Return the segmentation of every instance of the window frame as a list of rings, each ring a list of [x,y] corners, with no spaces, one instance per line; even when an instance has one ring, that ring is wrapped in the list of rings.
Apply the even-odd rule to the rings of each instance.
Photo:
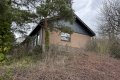
[[[60,35],[61,42],[62,41],[70,42],[71,40],[71,34],[63,32],[61,32]],[[65,39],[61,39],[63,38],[61,37],[66,38],[66,41]],[[67,39],[67,38],[68,38],[69,39]]]

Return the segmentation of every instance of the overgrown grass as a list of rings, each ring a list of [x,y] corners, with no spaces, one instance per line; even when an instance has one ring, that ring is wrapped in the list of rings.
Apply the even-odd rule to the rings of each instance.
[[[13,80],[13,76],[12,78],[13,74],[13,69],[12,68],[8,68],[3,72],[5,73],[0,76],[0,80]]]
[[[92,41],[88,43],[87,48],[88,51],[91,51],[102,54],[102,53],[105,54],[109,54],[114,57],[116,58],[120,58],[120,42],[116,40],[112,39],[114,40],[110,41],[107,39],[96,39],[92,40]]]
[[[109,51],[109,46],[110,46],[107,40],[99,39],[93,39],[93,40],[89,42],[87,46],[87,50],[92,51],[99,53],[108,53]]]
[[[15,76],[12,75],[15,74],[16,71],[15,70],[20,68],[21,69],[30,68],[31,66],[33,67],[37,65],[38,62],[41,67],[41,64],[44,68],[49,66],[50,67],[54,66],[55,64],[56,68],[58,66],[65,67],[66,65],[66,61],[69,61],[73,59],[76,53],[73,54],[71,51],[71,53],[65,50],[68,50],[64,48],[64,50],[60,48],[57,46],[51,46],[48,51],[43,53],[42,51],[41,53],[41,49],[40,46],[36,46],[35,49],[34,48],[32,52],[25,53],[28,52],[22,47],[20,47],[16,50],[19,50],[14,52],[19,52],[14,54],[13,52],[11,55],[10,54],[7,60],[2,63],[0,68],[1,70],[1,66],[3,70],[4,70],[2,75],[0,75],[0,80],[13,80]],[[74,52],[76,51],[77,53],[76,49]]]
[[[66,48],[64,47],[59,48],[58,46],[51,46],[48,51],[43,53],[41,52],[39,47],[36,47],[32,52],[24,54],[26,53],[22,53],[27,51],[23,51],[24,49],[21,52],[23,52],[19,55],[10,54],[12,55],[7,59],[11,59],[11,60],[10,64],[5,64],[1,66],[0,67],[0,80],[95,80],[99,79],[100,80],[104,80],[108,79],[113,80],[120,77],[115,77],[118,76],[119,76],[119,64],[120,66],[119,60],[114,59],[107,56],[105,57],[94,54],[93,54],[90,52],[85,52],[79,49],[74,49],[67,47]],[[116,70],[116,73],[113,73],[113,71],[115,72]],[[102,74],[105,73],[106,75]],[[113,65],[116,64],[118,65]],[[19,52],[21,51],[17,51]],[[111,77],[112,75],[112,79]]]
[[[115,41],[112,43],[111,44],[109,52],[110,51],[109,53],[112,54],[110,55],[116,58],[120,58],[120,42],[116,41]]]
[[[65,55],[63,56],[67,55],[68,52],[67,51],[68,48],[66,47],[64,47],[64,49],[57,46],[52,46],[54,45],[50,46],[49,50],[45,51],[47,52],[42,52],[42,50],[40,46],[36,46],[32,51],[25,51],[28,49],[24,49],[26,48],[22,46],[14,49],[8,56],[7,54],[7,59],[5,61],[1,62],[1,66],[6,65],[12,65],[16,64],[16,66],[24,66],[28,65],[32,63],[38,63],[36,62],[41,61],[42,62],[47,60],[51,58],[52,60],[53,58],[53,60],[57,58],[57,56],[63,55],[61,56]]]

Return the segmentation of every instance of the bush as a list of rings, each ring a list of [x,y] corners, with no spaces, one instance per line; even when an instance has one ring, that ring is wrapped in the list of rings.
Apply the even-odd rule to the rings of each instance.
[[[96,53],[97,44],[96,40],[93,40],[89,42],[86,48],[87,48],[88,51],[95,51]]]
[[[4,59],[5,61],[5,55],[2,53],[0,53],[0,61],[1,63]]]
[[[110,49],[110,53],[113,57],[118,58],[120,58],[120,43],[117,41],[115,41],[111,44]]]
[[[120,58],[120,45],[119,41],[114,39],[111,41],[110,41],[107,39],[96,39],[92,40],[92,41],[88,43],[87,48],[88,51],[91,51],[99,53],[108,53],[112,56],[116,58]]]
[[[109,51],[109,45],[108,40],[99,39],[95,39],[91,41],[90,41],[87,46],[88,47],[86,47],[88,51],[91,51],[99,53],[108,53]]]
[[[33,50],[33,52],[32,50],[33,55],[37,55],[42,53],[42,46],[37,45]]]

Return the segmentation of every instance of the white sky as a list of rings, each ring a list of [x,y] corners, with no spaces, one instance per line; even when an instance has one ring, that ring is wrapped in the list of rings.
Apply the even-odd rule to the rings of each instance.
[[[97,23],[97,18],[99,10],[102,4],[103,0],[73,0],[73,8],[75,11],[75,12],[84,22],[85,23],[94,31],[96,32],[98,28],[97,29],[97,25],[96,21]]]

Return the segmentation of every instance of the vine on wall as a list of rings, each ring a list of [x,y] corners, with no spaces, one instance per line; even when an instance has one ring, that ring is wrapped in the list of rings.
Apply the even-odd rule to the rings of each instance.
[[[61,33],[62,32],[72,34],[73,32],[73,30],[69,27],[65,26],[67,27],[62,27],[64,26],[57,28],[52,28],[52,31],[51,28],[50,28],[46,30],[45,31],[45,49],[48,50],[49,48],[49,35],[50,35],[49,31],[51,31],[51,32],[54,31],[59,31],[59,29]]]
[[[49,30],[45,30],[45,47],[47,51],[49,48]]]

